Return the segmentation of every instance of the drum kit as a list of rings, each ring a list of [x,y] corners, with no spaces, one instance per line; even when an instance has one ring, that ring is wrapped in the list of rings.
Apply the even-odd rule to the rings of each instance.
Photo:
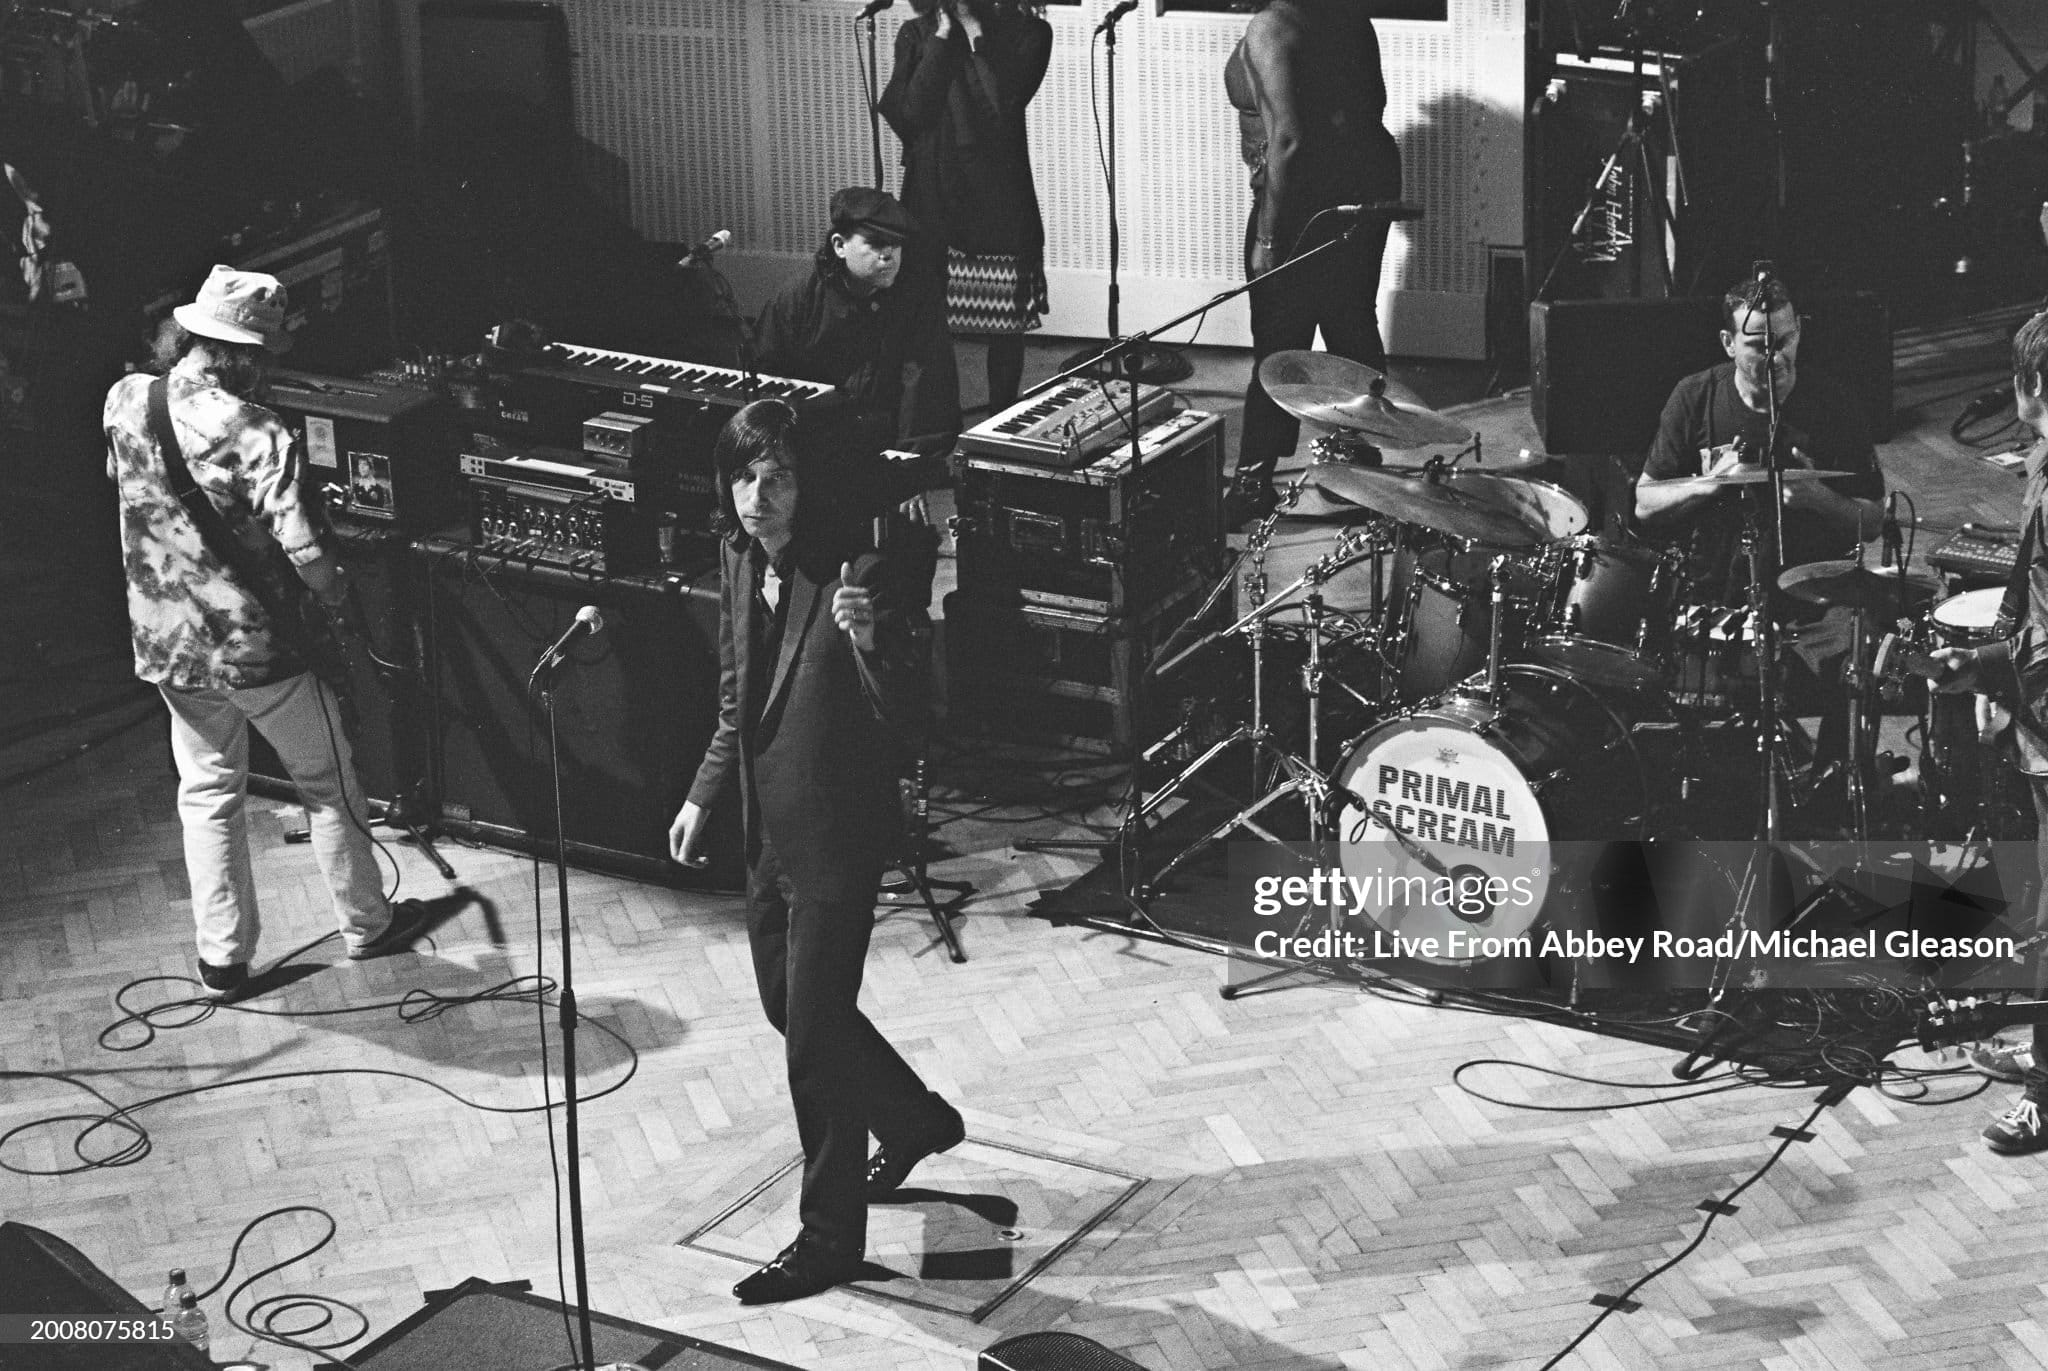
[[[1235,621],[1154,665],[1160,676],[1217,639],[1241,638],[1251,650],[1250,717],[1141,802],[1132,818],[1145,819],[1231,750],[1252,752],[1252,798],[1155,871],[1157,884],[1211,844],[1239,833],[1276,841],[1280,801],[1302,805],[1310,841],[1339,840],[1344,864],[1511,879],[1546,842],[1758,837],[1766,752],[1775,776],[1795,771],[1790,725],[1767,750],[1758,655],[1762,634],[1750,608],[1685,603],[1681,554],[1588,527],[1587,508],[1568,491],[1532,475],[1540,454],[1480,467],[1478,436],[1364,365],[1320,352],[1284,352],[1265,359],[1259,373],[1269,395],[1293,416],[1330,430],[1312,441],[1309,465],[1259,526],[1220,591],[1236,583]],[[1864,662],[1865,624],[1925,609],[1936,588],[1927,580],[1845,561],[1793,566],[1779,579],[1780,602],[1854,611],[1850,663]],[[1829,810],[1828,831],[1783,836],[1868,837],[1867,784],[1877,773],[1870,673],[1851,671],[1824,685],[1850,694],[1848,790],[1854,829]],[[1482,913],[1418,907],[1402,932],[1517,936],[1540,916],[1542,900],[1499,902]],[[1279,724],[1266,667],[1283,644],[1300,660],[1300,716]],[[1767,473],[1742,468],[1713,478],[1728,486],[1759,483]],[[1797,469],[1778,473],[1790,481],[1823,480],[1846,473]],[[1309,534],[1286,514],[1320,513]]]

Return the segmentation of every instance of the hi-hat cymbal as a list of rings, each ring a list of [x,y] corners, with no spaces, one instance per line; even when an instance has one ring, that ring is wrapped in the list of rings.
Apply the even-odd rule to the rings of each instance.
[[[1400,449],[1463,443],[1470,438],[1470,429],[1434,413],[1415,395],[1372,368],[1343,357],[1314,351],[1292,350],[1272,354],[1260,364],[1259,378],[1270,399],[1294,417],[1363,435],[1378,446]]]
[[[1881,614],[1897,608],[1902,598],[1908,602],[1930,600],[1938,590],[1933,580],[1904,572],[1897,568],[1872,568],[1847,560],[1818,561],[1788,568],[1779,577],[1779,587],[1794,598],[1826,607],[1849,607]]]
[[[1653,490],[1672,487],[1706,484],[1725,486],[1760,484],[1770,480],[1770,472],[1763,467],[1744,465],[1713,475],[1704,475],[1639,482],[1639,488]],[[1857,473],[1790,466],[1777,473],[1787,482],[1845,479]]]
[[[1497,489],[1485,484],[1337,463],[1313,465],[1307,473],[1311,482],[1330,495],[1399,520],[1473,542],[1500,548],[1525,548],[1547,541],[1550,535],[1500,505]]]

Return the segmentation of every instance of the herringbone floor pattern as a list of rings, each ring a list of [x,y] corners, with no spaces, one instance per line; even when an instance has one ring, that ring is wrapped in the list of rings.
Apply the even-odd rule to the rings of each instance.
[[[726,1292],[740,1264],[674,1245],[739,1176],[794,1148],[775,1038],[755,1008],[738,907],[579,873],[572,880],[581,1004],[640,1053],[632,1078],[582,1111],[593,1299],[599,1308],[810,1367],[958,1368],[1005,1333],[1059,1327],[1095,1338],[1152,1367],[1536,1367],[1592,1316],[1591,1293],[1617,1291],[1690,1239],[1700,1200],[1726,1192],[1769,1154],[1772,1127],[1804,1116],[1812,1093],[1752,1090],[1614,1111],[1624,1093],[1488,1068],[1487,1093],[1592,1111],[1539,1114],[1476,1101],[1448,1080],[1460,1061],[1489,1056],[1616,1080],[1667,1081],[1670,1053],[1544,1026],[1395,1004],[1323,987],[1222,1003],[1218,960],[1109,934],[1047,927],[1018,914],[1023,894],[1072,868],[996,847],[950,865],[989,892],[964,927],[973,961],[956,967],[935,953],[923,918],[893,913],[879,928],[867,983],[870,1011],[935,1086],[962,1103],[973,1135],[1147,1177],[1134,1199],[982,1325],[841,1291],[780,1310],[742,1311]],[[474,900],[453,914],[419,955],[353,966],[325,945],[302,959],[319,969],[251,1004],[145,1040],[133,1026],[99,1043],[125,981],[187,972],[189,933],[161,738],[147,726],[20,791],[0,818],[8,935],[0,944],[0,1067],[67,1071],[121,1104],[205,1084],[222,1088],[140,1110],[153,1148],[136,1165],[64,1177],[6,1175],[0,1211],[61,1234],[146,1298],[172,1263],[210,1283],[243,1223],[283,1204],[321,1205],[340,1225],[333,1245],[257,1290],[313,1289],[358,1303],[380,1330],[462,1276],[525,1277],[551,1292],[555,1233],[547,1131],[538,1115],[482,1112],[538,1102],[543,1036],[558,1074],[560,1042],[527,1005],[486,1004],[407,1024],[389,1004],[415,986],[454,996],[557,965],[551,933],[536,956],[530,867],[502,853],[450,849],[463,881],[491,905],[504,944]],[[1685,1262],[1582,1345],[1575,1364],[1597,1367],[1911,1368],[2048,1365],[2048,1308],[2037,1266],[2048,1222],[2042,1161],[1993,1158],[1974,1137],[1997,1096],[1937,1109],[1860,1089],[1819,1124]],[[310,855],[267,817],[257,827],[268,956],[319,936],[326,922]],[[93,1107],[81,1092],[53,1082],[6,1082],[0,1130]],[[18,1132],[0,1153],[11,1166],[44,1171],[75,1164],[73,1123]],[[244,1255],[244,1274],[319,1238],[315,1218],[268,1224]],[[579,1035],[586,1090],[619,1084],[626,1057],[605,1035]],[[417,855],[395,848],[410,894],[441,894]],[[450,1093],[381,1073],[254,1081],[297,1071],[416,1072]],[[100,1157],[127,1143],[104,1129],[81,1146]],[[279,1369],[310,1364],[273,1348],[255,1355]],[[131,1002],[170,999],[180,987],[157,982]]]
[[[1095,1338],[1150,1368],[1538,1368],[1595,1314],[1590,1295],[1617,1292],[1691,1241],[1703,1200],[1732,1190],[1811,1107],[1813,1092],[1748,1090],[1627,1107],[1649,1094],[1489,1067],[1467,1078],[1492,1096],[1576,1112],[1540,1112],[1477,1100],[1450,1080],[1460,1062],[1490,1057],[1614,1081],[1670,1083],[1671,1052],[1533,1023],[1423,1008],[1324,986],[1222,1002],[1223,962],[1110,932],[1051,928],[1021,913],[1031,893],[1077,874],[1075,860],[1014,851],[1016,830],[957,824],[944,872],[977,882],[962,967],[937,952],[922,914],[891,913],[876,931],[865,1004],[932,1085],[962,1105],[972,1137],[1146,1177],[1132,1199],[982,1323],[841,1290],[781,1309],[742,1310],[727,1293],[743,1264],[676,1244],[794,1145],[778,1041],[756,1008],[739,905],[579,873],[572,878],[577,986],[585,1013],[633,1046],[637,1064],[599,1031],[578,1035],[585,1092],[582,1146],[593,1302],[604,1311],[829,1371],[970,1367],[975,1350],[1016,1332],[1058,1328]],[[211,1284],[244,1223],[282,1205],[324,1207],[338,1224],[333,1243],[254,1292],[309,1289],[357,1303],[380,1332],[462,1277],[525,1278],[554,1295],[558,1234],[548,1127],[530,1108],[560,1086],[560,1034],[529,1005],[489,1002],[415,1020],[396,1007],[409,989],[459,996],[557,967],[551,878],[537,914],[531,865],[499,852],[446,848],[467,889],[418,955],[350,965],[330,942],[299,958],[311,974],[181,1028],[118,1027],[114,994],[134,978],[189,974],[190,930],[164,735],[153,720],[0,796],[0,1071],[66,1071],[76,1084],[0,1077],[0,1160],[21,1171],[55,1172],[132,1147],[128,1133],[35,1120],[101,1111],[81,1085],[125,1106],[210,1085],[136,1110],[151,1147],[129,1166],[64,1175],[0,1173],[0,1215],[53,1230],[150,1301],[172,1264]],[[1908,1100],[1861,1089],[1828,1113],[1687,1259],[1581,1345],[1567,1366],[1832,1371],[2048,1367],[2048,1159],[1997,1159],[1975,1136],[2007,1091],[1935,1108],[1974,1086],[1961,1076]],[[1910,430],[1885,451],[1894,478],[1915,482],[1927,520],[2002,513],[2018,482],[1927,437],[1913,417],[1938,387],[1902,397]],[[330,928],[312,856],[261,805],[256,854],[271,959]],[[325,1225],[300,1213],[257,1230],[236,1279],[319,1241]],[[298,1371],[311,1359],[223,1331],[215,1350]],[[393,846],[407,895],[448,893],[419,856]],[[130,994],[130,1005],[172,998],[185,988],[159,981]],[[1511,445],[1527,413],[1516,401],[1494,413]]]

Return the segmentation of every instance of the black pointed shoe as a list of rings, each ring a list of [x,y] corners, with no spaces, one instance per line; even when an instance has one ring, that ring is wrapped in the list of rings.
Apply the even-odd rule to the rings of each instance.
[[[790,1301],[807,1297],[853,1280],[861,1273],[863,1263],[859,1255],[847,1256],[837,1254],[800,1235],[774,1259],[735,1284],[732,1291],[743,1305],[757,1305]]]
[[[865,1196],[871,1202],[895,1194],[916,1166],[929,1156],[950,1150],[965,1138],[964,1119],[949,1107],[951,1118],[949,1127],[925,1143],[896,1147],[885,1144],[878,1147],[869,1162],[865,1179]]]

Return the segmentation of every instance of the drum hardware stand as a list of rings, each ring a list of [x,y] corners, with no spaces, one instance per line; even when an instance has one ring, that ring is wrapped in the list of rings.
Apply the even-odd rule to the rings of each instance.
[[[1263,562],[1247,579],[1247,589],[1260,603],[1221,634],[1245,632],[1251,644],[1252,719],[1212,745],[1134,811],[1132,819],[1140,821],[1236,743],[1250,743],[1253,800],[1179,852],[1153,875],[1154,884],[1163,881],[1197,854],[1239,828],[1276,845],[1284,842],[1257,822],[1257,816],[1280,799],[1301,794],[1309,808],[1309,842],[1322,840],[1327,787],[1319,766],[1321,695],[1324,675],[1320,623],[1326,612],[1320,592],[1321,583],[1356,555],[1346,539],[1337,552],[1323,558],[1271,599],[1264,598]],[[1302,606],[1307,632],[1308,659],[1302,670],[1303,688],[1308,700],[1308,757],[1300,759],[1277,745],[1266,720],[1263,672],[1268,621],[1290,594],[1305,585],[1310,588]]]
[[[880,902],[893,906],[908,904],[907,896],[916,895],[937,928],[954,964],[966,963],[967,959],[951,919],[976,889],[971,882],[933,879],[927,868],[932,844],[929,816],[928,753],[921,745],[910,775],[900,782],[908,810],[904,850],[895,863],[902,879],[886,882],[879,889]],[[946,891],[950,897],[940,901],[933,892]]]
[[[1158,336],[1249,291],[1256,282],[1295,268],[1323,253],[1351,241],[1368,219],[1407,220],[1421,217],[1420,209],[1404,202],[1382,201],[1359,206],[1348,228],[1258,277],[1220,292],[1207,301],[1151,329],[1111,339],[1081,358],[1069,358],[1065,368],[1019,397],[1039,394],[1077,376],[1100,376],[1100,365],[1114,361],[1128,380],[1132,402],[1127,414],[1131,460],[1134,466],[1141,462],[1141,432],[1135,399],[1138,376],[1145,363],[1145,350]],[[1152,893],[1148,883],[1136,880],[1145,818],[1157,808],[1160,797],[1146,798],[1142,791],[1142,755],[1134,757],[1125,802],[1125,818],[1114,839],[1120,866],[1126,877],[1125,897],[1141,915]],[[1169,793],[1235,740],[1255,736],[1260,746],[1272,747],[1258,716],[1260,692],[1257,673],[1262,667],[1262,643],[1254,636],[1254,714],[1259,726],[1250,736],[1241,728],[1208,749],[1169,783]],[[1202,640],[1143,676],[1158,676],[1216,638],[1242,627],[1243,622]],[[1125,501],[1120,545],[1132,547],[1130,521],[1134,502]],[[1048,850],[1050,842],[1018,843],[1025,850]]]

